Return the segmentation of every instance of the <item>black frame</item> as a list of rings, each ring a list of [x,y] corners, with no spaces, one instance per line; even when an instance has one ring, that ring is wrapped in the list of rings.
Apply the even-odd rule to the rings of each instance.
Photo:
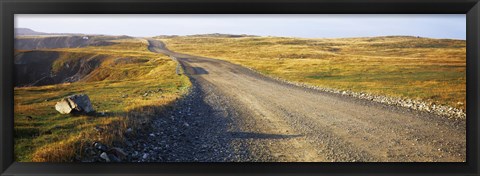
[[[1,61],[0,70],[0,81],[2,86],[0,90],[0,174],[5,175],[175,175],[248,175],[386,175],[480,175],[479,155],[480,137],[479,130],[480,126],[478,113],[480,96],[478,91],[480,79],[479,65],[480,37],[480,4],[479,0],[296,0],[222,0],[142,0],[138,1],[130,0],[36,0],[0,0],[1,25],[0,44]],[[400,13],[409,14],[466,14],[467,24],[467,163],[461,163],[122,163],[118,164],[106,163],[19,163],[13,161],[13,68],[14,14],[129,14],[127,13],[142,14],[278,14],[282,13],[299,14],[321,13],[326,14],[394,14]]]

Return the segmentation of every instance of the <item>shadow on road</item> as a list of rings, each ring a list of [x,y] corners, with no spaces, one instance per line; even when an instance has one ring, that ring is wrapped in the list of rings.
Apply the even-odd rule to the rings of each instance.
[[[192,75],[193,74],[195,75],[208,74],[208,71],[203,68],[199,67],[191,67],[193,71]]]

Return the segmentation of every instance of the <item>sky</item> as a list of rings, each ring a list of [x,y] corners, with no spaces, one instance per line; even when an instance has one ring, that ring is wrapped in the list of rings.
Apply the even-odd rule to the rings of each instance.
[[[58,33],[76,33],[91,34],[124,35],[139,37],[148,37],[160,35],[185,35],[214,33],[258,35],[263,36],[277,36],[311,38],[331,38],[366,37],[396,35],[404,35],[434,38],[466,39],[466,18],[465,14],[389,14],[345,14],[341,15],[325,14],[312,14],[308,15],[294,14],[276,14],[265,15],[255,14],[245,15],[207,14],[154,14],[150,15],[136,14],[126,14],[122,15],[114,14],[32,14],[15,14],[15,28],[29,28],[39,32]]]

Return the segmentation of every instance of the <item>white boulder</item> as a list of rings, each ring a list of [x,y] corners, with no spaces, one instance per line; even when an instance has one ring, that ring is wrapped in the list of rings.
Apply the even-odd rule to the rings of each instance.
[[[72,95],[62,99],[62,100],[56,103],[55,108],[56,110],[62,114],[69,114],[75,112],[80,112],[89,113],[94,111],[89,98],[88,95],[82,94],[78,94],[76,95]]]

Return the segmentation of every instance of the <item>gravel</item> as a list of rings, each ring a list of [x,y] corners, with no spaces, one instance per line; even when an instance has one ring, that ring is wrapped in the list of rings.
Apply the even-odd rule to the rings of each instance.
[[[244,67],[252,71],[275,80],[288,84],[326,92],[333,93],[345,96],[348,96],[380,103],[402,107],[408,108],[410,109],[432,113],[452,119],[466,120],[466,114],[464,110],[449,106],[445,105],[439,105],[431,102],[427,102],[405,98],[392,97],[367,93],[363,92],[353,92],[355,91],[337,89],[315,86],[304,83],[294,82],[270,75],[266,75],[253,69],[249,67]]]
[[[229,114],[232,110],[231,108],[222,106],[223,101],[221,97],[213,93],[211,86],[200,86],[192,79],[193,86],[187,95],[176,102],[173,109],[166,113],[167,115],[158,117],[152,121],[148,132],[138,130],[137,135],[127,138],[125,143],[126,147],[126,152],[130,154],[131,162],[194,162],[198,161],[211,162],[242,161],[247,161],[247,151],[237,150],[233,149],[229,142],[233,139],[226,130],[231,127],[231,120],[223,114]]]

